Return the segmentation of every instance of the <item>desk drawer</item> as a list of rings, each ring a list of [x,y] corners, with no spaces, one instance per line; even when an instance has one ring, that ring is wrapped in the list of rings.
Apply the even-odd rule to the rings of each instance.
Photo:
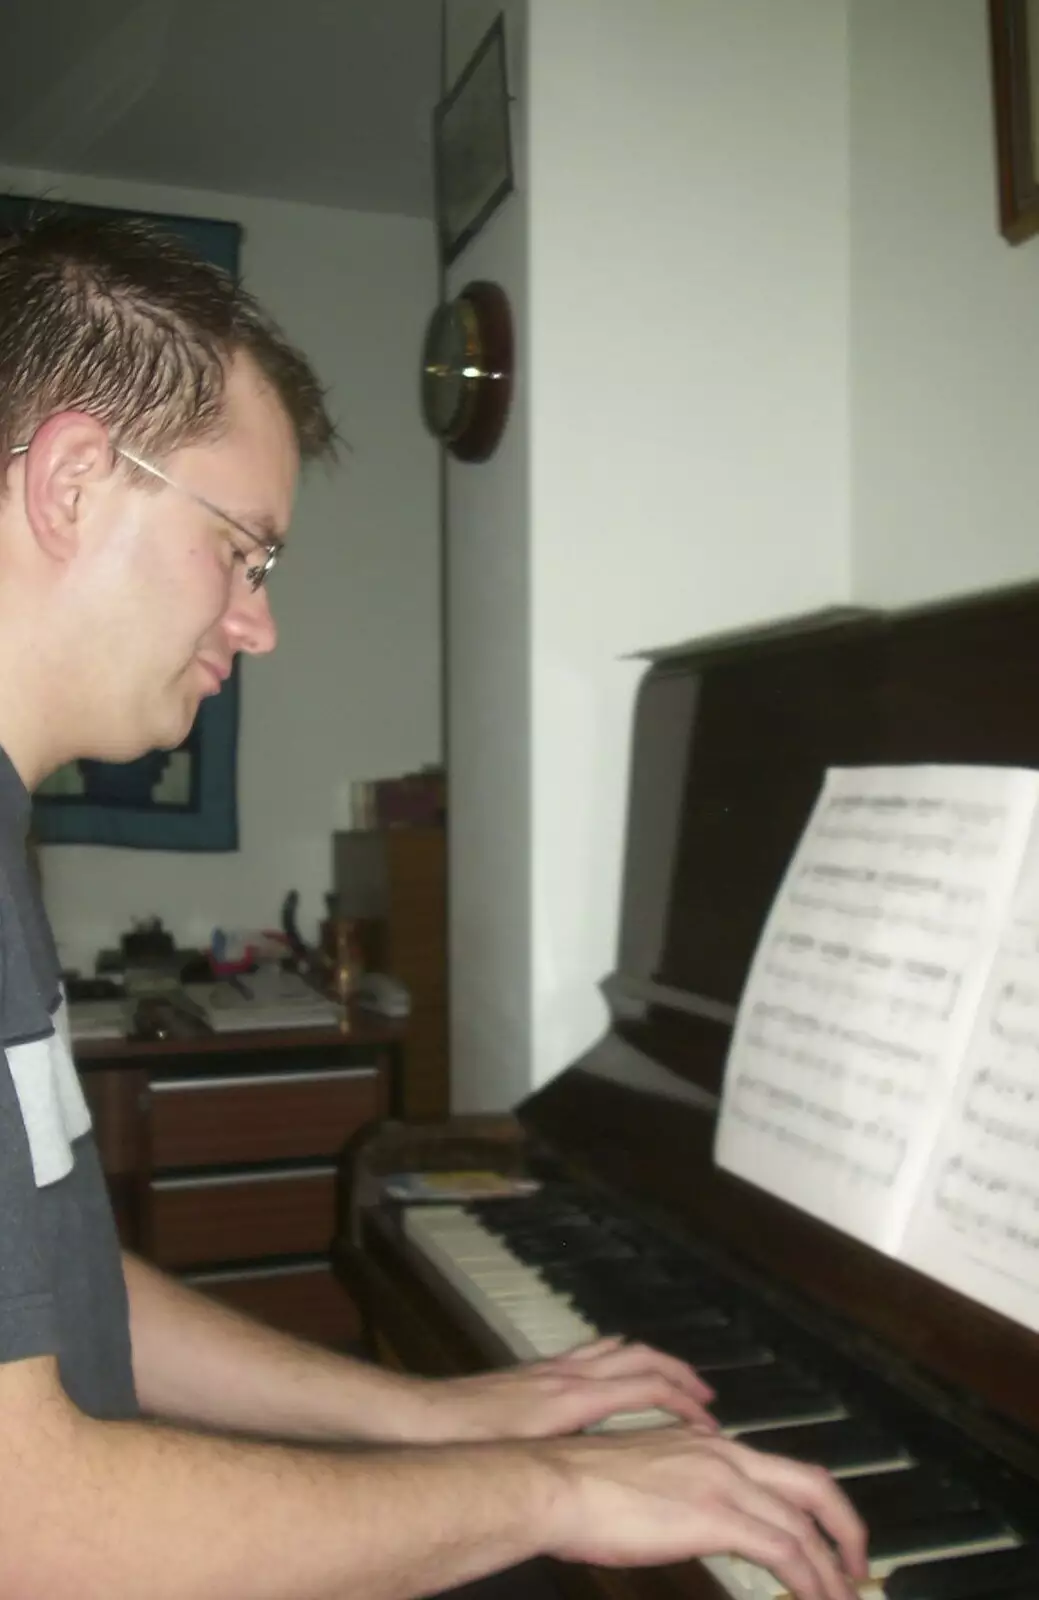
[[[329,1249],[335,1229],[336,1167],[331,1164],[321,1167],[262,1172],[245,1171],[229,1175],[152,1179],[149,1209],[150,1257],[160,1266],[175,1267],[218,1261],[247,1261],[269,1256],[324,1253]]]
[[[214,1298],[267,1323],[302,1338],[339,1348],[361,1336],[361,1321],[354,1303],[335,1278],[327,1260],[262,1268],[253,1267],[234,1270],[205,1270],[187,1275],[185,1281]]]
[[[152,1082],[150,1127],[152,1164],[155,1169],[285,1160],[337,1155],[349,1135],[382,1113],[380,1073],[373,1067],[291,1071],[240,1076],[167,1078]]]

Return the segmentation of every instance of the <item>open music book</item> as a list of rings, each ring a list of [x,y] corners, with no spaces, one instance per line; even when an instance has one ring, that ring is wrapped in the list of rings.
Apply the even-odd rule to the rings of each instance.
[[[1031,1328],[1039,1331],[1039,773],[1010,768],[913,766],[831,770],[771,909],[745,986],[726,1069],[715,1150],[717,1164]]]

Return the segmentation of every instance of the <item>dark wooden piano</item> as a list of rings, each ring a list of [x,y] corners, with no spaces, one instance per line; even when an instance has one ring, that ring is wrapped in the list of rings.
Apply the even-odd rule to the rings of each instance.
[[[571,1320],[648,1340],[693,1360],[718,1388],[718,1419],[733,1432],[752,1427],[754,1443],[824,1463],[843,1474],[871,1529],[878,1593],[910,1600],[1039,1598],[1039,1337],[714,1168],[712,1128],[734,1011],[765,914],[828,766],[932,761],[1039,766],[1039,586],[896,613],[835,612],[662,655],[648,669],[636,702],[618,966],[604,984],[612,1026],[587,1055],[505,1117],[461,1118],[440,1127],[385,1124],[345,1157],[336,1261],[382,1355],[417,1371],[443,1375],[506,1361],[540,1347],[537,1321],[488,1300],[451,1238],[478,1236],[499,1264],[505,1257]],[[476,1164],[543,1178],[535,1196],[405,1213],[379,1199],[379,1174],[412,1166],[448,1169]],[[773,1593],[757,1572],[726,1562],[639,1572],[560,1571],[568,1593],[691,1599]]]

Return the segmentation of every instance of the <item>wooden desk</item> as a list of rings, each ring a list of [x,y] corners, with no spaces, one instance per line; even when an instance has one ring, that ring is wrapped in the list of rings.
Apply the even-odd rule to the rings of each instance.
[[[75,1051],[123,1244],[197,1287],[303,1337],[335,1345],[357,1337],[360,1322],[352,1301],[332,1275],[328,1256],[335,1228],[336,1162],[348,1138],[391,1107],[405,1025],[357,1014],[346,1028],[210,1035],[183,1040],[78,1042]]]

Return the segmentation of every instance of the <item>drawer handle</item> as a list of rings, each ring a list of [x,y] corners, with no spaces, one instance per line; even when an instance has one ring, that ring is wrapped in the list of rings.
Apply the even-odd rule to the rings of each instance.
[[[334,1164],[322,1164],[317,1166],[284,1168],[273,1171],[241,1169],[232,1172],[185,1176],[160,1177],[152,1179],[150,1187],[155,1191],[203,1189],[265,1183],[296,1181],[309,1178],[323,1178],[335,1176],[337,1169]]]
[[[284,1264],[272,1267],[250,1266],[239,1268],[195,1272],[183,1275],[182,1282],[195,1286],[243,1281],[267,1280],[314,1274],[331,1277],[330,1269],[327,1258],[319,1258],[301,1262]]]
[[[266,1074],[228,1075],[217,1077],[168,1078],[153,1080],[150,1087],[153,1094],[193,1091],[202,1091],[240,1087],[245,1088],[281,1086],[295,1084],[334,1082],[369,1079],[376,1076],[376,1068],[361,1066],[322,1070],[313,1069]]]

